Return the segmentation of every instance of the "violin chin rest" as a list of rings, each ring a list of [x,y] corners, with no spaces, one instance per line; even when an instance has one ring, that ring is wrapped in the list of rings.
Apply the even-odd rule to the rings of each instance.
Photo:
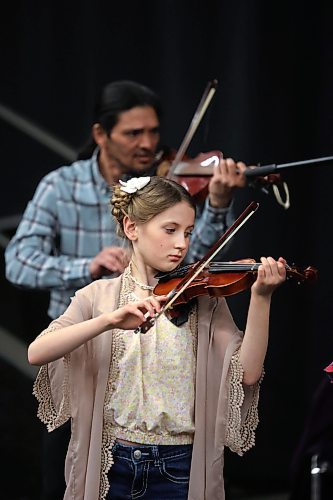
[[[194,299],[187,303],[180,306],[171,308],[166,311],[166,316],[174,325],[178,327],[184,324],[188,320],[189,314],[192,308]]]

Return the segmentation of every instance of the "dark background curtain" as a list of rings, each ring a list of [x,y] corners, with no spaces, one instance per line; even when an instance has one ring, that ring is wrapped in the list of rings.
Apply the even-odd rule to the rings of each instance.
[[[218,90],[189,148],[190,155],[219,148],[227,156],[253,164],[278,164],[332,155],[333,96],[332,7],[330,2],[276,2],[234,0],[117,2],[112,1],[48,2],[36,0],[32,2],[18,1],[7,5],[7,14],[1,16],[1,56],[0,102],[66,143],[77,151],[89,136],[95,95],[103,84],[118,79],[132,79],[150,86],[160,94],[163,106],[162,142],[175,149],[179,146],[208,80],[215,78],[219,81]],[[268,484],[287,489],[290,462],[302,431],[315,389],[325,376],[323,369],[333,358],[332,309],[332,252],[331,210],[333,177],[333,163],[286,169],[282,174],[290,189],[291,207],[284,211],[272,195],[249,187],[236,193],[235,201],[239,214],[252,199],[260,202],[259,210],[235,238],[230,251],[230,259],[250,257],[258,259],[263,255],[284,256],[289,262],[303,268],[313,264],[319,271],[318,281],[312,285],[299,285],[292,279],[274,294],[271,316],[271,333],[260,405],[260,420],[256,447],[242,458],[227,453],[226,473],[231,484],[253,487]],[[31,380],[18,372],[9,361],[0,359],[1,408],[0,419],[8,492],[13,471],[23,479],[14,487],[22,496],[12,494],[5,498],[36,498],[40,480],[40,425],[35,416],[35,405],[31,395]],[[1,178],[0,219],[21,214],[42,176],[68,161],[0,117],[1,151]],[[46,323],[47,293],[18,290],[5,281],[2,250],[0,324],[27,345]],[[248,291],[229,300],[236,321],[241,328],[245,324]],[[6,236],[10,237],[14,229],[7,228]]]

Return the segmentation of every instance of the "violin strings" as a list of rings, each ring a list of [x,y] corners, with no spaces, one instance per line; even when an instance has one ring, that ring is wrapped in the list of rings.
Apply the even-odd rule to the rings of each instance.
[[[234,263],[214,262],[209,265],[209,271],[215,272],[224,271],[222,270],[229,271],[246,271],[257,270],[260,265],[260,263]]]

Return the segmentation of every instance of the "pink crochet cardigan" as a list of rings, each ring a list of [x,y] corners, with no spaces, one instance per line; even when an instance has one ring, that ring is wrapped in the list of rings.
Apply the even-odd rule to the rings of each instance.
[[[248,387],[242,384],[242,370],[238,358],[238,349],[242,341],[242,334],[235,325],[225,300],[203,297],[198,300],[198,336],[195,413],[195,431],[188,500],[224,500],[223,451],[225,445],[240,455],[254,445],[255,432],[258,422],[258,400],[260,383]],[[64,358],[41,367],[34,385],[34,393],[39,402],[38,415],[50,432],[71,418],[71,438],[66,459],[65,472],[67,487],[64,500],[103,500],[109,488],[107,474],[112,464],[112,455],[110,449],[113,439],[103,421],[103,406],[112,375],[109,371],[112,359],[112,331],[107,331],[75,350]],[[61,327],[86,320],[117,308],[124,285],[120,278],[96,281],[77,292],[66,312],[51,324],[42,334]]]

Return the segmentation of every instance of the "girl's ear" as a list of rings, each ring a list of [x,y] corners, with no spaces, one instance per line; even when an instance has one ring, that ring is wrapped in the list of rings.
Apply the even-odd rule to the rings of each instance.
[[[126,236],[130,241],[135,241],[137,238],[137,226],[135,222],[130,220],[130,219],[126,214],[123,219],[123,229]]]

